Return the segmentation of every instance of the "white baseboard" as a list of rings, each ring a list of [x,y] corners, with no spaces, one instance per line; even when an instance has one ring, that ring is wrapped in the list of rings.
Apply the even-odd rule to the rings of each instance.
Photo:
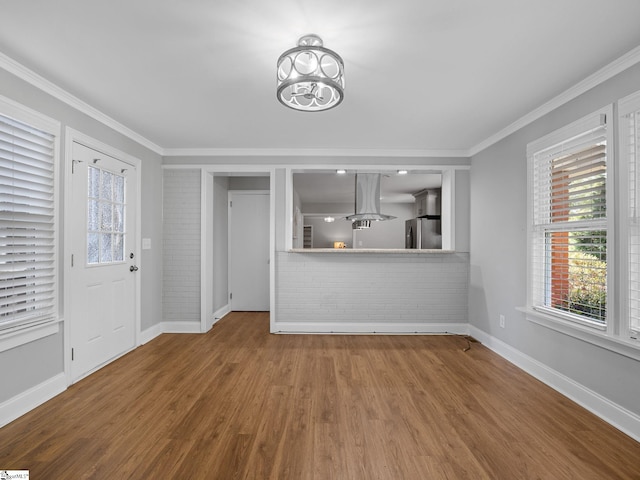
[[[162,327],[162,323],[152,325],[150,328],[149,328],[141,332],[139,345],[143,345],[147,343],[163,333]]]
[[[341,334],[444,334],[446,333],[468,335],[468,324],[462,324],[458,323],[454,324],[448,323],[439,324],[429,323],[346,323],[338,322],[334,323],[314,322],[275,322],[272,329],[272,333]]]
[[[229,303],[228,305],[227,303],[226,305],[214,312],[210,319],[207,322],[207,331],[209,331],[213,326],[216,323],[220,320],[225,316],[231,312]]]
[[[141,337],[140,346],[147,343],[163,333],[201,333],[200,322],[185,322],[175,321],[173,322],[163,322],[156,324],[149,328],[141,332]]]
[[[630,411],[569,378],[496,338],[473,326],[469,326],[469,334],[493,351],[518,367],[591,412],[637,441],[640,441],[640,416]]]
[[[66,390],[67,386],[66,374],[61,373],[15,396],[0,404],[0,427],[9,423],[56,396]]]
[[[162,322],[161,325],[162,333],[201,333],[201,326],[200,322],[187,322],[174,321],[170,322]]]

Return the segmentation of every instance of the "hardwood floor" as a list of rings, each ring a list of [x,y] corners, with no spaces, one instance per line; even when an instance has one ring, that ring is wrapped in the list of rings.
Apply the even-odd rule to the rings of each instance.
[[[0,469],[29,469],[33,479],[293,479],[640,479],[640,444],[628,437],[475,342],[466,353],[467,340],[453,336],[358,336],[268,335],[268,314],[233,313],[224,318],[207,335],[165,334],[98,371],[40,407],[0,429]]]

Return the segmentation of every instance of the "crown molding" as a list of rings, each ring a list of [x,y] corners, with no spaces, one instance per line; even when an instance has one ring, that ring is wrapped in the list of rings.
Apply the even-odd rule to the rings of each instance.
[[[0,52],[0,67],[65,103],[158,154],[167,157],[195,157],[200,156],[223,157],[349,157],[430,158],[448,158],[457,157],[468,158],[476,155],[482,151],[591,89],[640,62],[640,45],[565,91],[469,149],[446,150],[358,149],[301,149],[237,148],[163,148],[93,107],[14,60]]]
[[[259,148],[165,148],[164,157],[184,157],[201,156],[224,157],[293,157],[297,156],[302,157],[376,157],[405,158],[446,158],[459,157],[466,158],[470,156],[468,150],[432,150],[374,149],[281,149]]]
[[[14,60],[0,51],[0,67],[24,81],[32,85],[55,98],[96,120],[108,127],[136,142],[161,156],[164,152],[163,148],[154,143],[107,115],[71,94],[65,90]]]
[[[469,156],[474,156],[487,148],[521,129],[561,106],[576,98],[591,89],[610,79],[618,74],[640,62],[640,45],[629,52],[625,54],[578,83],[522,117],[498,132],[473,147],[469,149]]]

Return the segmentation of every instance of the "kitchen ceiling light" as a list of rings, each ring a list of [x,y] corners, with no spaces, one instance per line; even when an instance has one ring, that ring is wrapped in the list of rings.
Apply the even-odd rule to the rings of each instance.
[[[313,112],[327,110],[339,105],[344,97],[344,63],[340,56],[331,50],[324,48],[322,39],[318,35],[311,34],[300,37],[297,47],[288,50],[281,55],[277,62],[277,98],[284,105],[296,110]]]
[[[340,175],[346,174],[346,170],[344,169],[339,169],[335,171],[337,172],[336,173]]]

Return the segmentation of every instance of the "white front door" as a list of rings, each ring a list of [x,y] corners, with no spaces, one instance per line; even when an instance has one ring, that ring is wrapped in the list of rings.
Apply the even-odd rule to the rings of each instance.
[[[229,244],[230,306],[232,311],[270,311],[269,283],[270,259],[269,248],[270,210],[270,197],[268,193],[258,192],[244,192],[239,191],[230,193],[229,229],[230,235]]]
[[[74,142],[71,182],[72,201],[66,214],[71,226],[69,230],[72,254],[70,276],[64,287],[70,289],[70,302],[66,313],[72,351],[71,378],[74,382],[135,346],[136,284],[136,260],[134,256],[136,241],[136,204],[137,173],[134,166]]]

